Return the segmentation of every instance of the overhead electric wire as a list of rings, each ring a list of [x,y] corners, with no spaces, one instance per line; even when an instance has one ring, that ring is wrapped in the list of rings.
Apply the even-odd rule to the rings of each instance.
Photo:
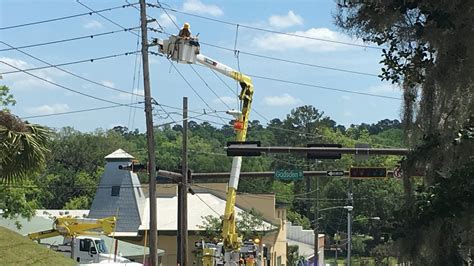
[[[227,103],[223,101],[221,97],[213,90],[205,80],[197,71],[192,65],[189,65],[194,72],[201,80],[205,85],[217,98],[220,101],[229,109],[232,109]]]
[[[0,63],[2,63],[6,65],[21,71],[26,74],[31,76],[48,83],[53,85],[78,94],[94,99],[105,102],[110,103],[117,105],[121,105],[122,103],[120,103],[108,100],[95,96],[85,93],[79,91],[54,82],[38,76],[23,70],[15,66],[1,60],[0,59]],[[126,104],[122,104],[124,105],[126,105]]]
[[[374,97],[375,97],[398,100],[403,100],[400,98],[391,96],[387,96],[376,94],[354,91],[343,89],[339,89],[325,86],[317,85],[312,84],[286,80],[275,78],[262,76],[258,75],[255,75],[247,74],[251,77],[261,79],[269,80],[284,83],[296,85],[316,88],[333,91],[355,94]]]
[[[228,25],[237,26],[253,30],[266,32],[280,35],[284,35],[294,37],[306,39],[317,41],[332,43],[351,46],[381,50],[384,48],[376,46],[366,45],[354,43],[345,42],[313,37],[301,35],[293,33],[282,32],[274,30],[266,29],[248,25],[221,20],[200,15],[187,12],[181,11],[171,8],[165,7],[158,1],[158,5],[148,4],[148,6],[162,9],[185,15],[199,18],[220,23]]]
[[[213,109],[207,103],[197,92],[192,86],[184,77],[178,69],[172,63],[172,65],[176,70],[179,74],[193,90],[210,109]],[[123,29],[125,29],[123,26],[116,22],[100,14],[96,14],[100,16],[111,23]],[[77,2],[88,9],[92,11],[94,11],[93,9],[86,5],[82,3],[78,0],[75,1]],[[141,36],[140,35],[130,31],[127,31],[137,36]],[[161,107],[163,111],[169,115],[166,111],[165,109],[164,109],[160,106]],[[154,20],[158,23],[156,19]],[[170,115],[171,119],[174,119],[171,117]],[[168,60],[171,62],[169,59]]]
[[[125,30],[126,28],[123,26],[117,23],[112,20],[101,14],[96,12],[96,11],[85,4],[81,2],[78,0],[75,1],[84,7],[88,9],[93,13],[99,16],[113,24]],[[127,31],[134,35],[138,36],[140,35],[136,33],[131,31]],[[139,3],[135,3],[134,5],[138,4]],[[129,5],[131,4],[127,5],[125,6],[131,6]]]
[[[132,80],[131,93],[134,93],[135,89],[135,83],[137,75],[137,70],[139,73],[140,66],[139,68],[138,62],[140,62],[140,57],[138,53],[136,54],[135,55],[134,68],[134,72]],[[133,111],[131,110],[136,111],[135,109],[131,108],[130,107],[129,111],[127,127],[130,128],[134,128],[132,127],[134,126],[130,127],[131,124],[132,112]],[[136,49],[138,52],[140,41],[140,36],[137,36],[136,45]],[[134,95],[130,95],[130,103],[131,103],[136,100]],[[135,112],[133,112],[133,116],[135,116]],[[137,87],[137,92],[138,90],[138,85]]]
[[[172,62],[169,58],[167,58],[169,62],[170,62],[172,66],[178,73],[181,77],[187,84],[195,93],[205,104],[208,108],[213,109],[203,98],[193,87],[179,70]],[[195,69],[194,67],[190,65],[190,66],[194,72],[204,83],[207,87],[217,98],[223,102],[221,98],[216,93],[208,84],[203,78]],[[176,28],[179,30],[179,27],[172,17],[165,11],[165,12],[168,17],[170,21],[172,21]],[[223,118],[218,115],[217,115],[221,121],[226,122]],[[159,21],[155,19],[159,26],[161,27],[161,25],[157,22]],[[228,105],[224,103],[227,107]]]
[[[86,39],[91,39],[95,37],[109,35],[117,33],[129,31],[134,29],[141,28],[139,27],[134,27],[132,28],[128,28],[124,30],[111,31],[95,34],[76,37],[58,40],[40,43],[18,46],[16,48],[21,49],[27,48],[36,47],[54,44],[79,40]],[[6,48],[4,49],[0,49],[0,52],[8,51],[10,50],[14,50],[15,48]]]
[[[338,68],[320,65],[314,64],[298,61],[282,58],[279,58],[271,56],[262,55],[254,53],[237,50],[232,49],[221,46],[203,42],[200,42],[200,44],[220,49],[235,52],[239,52],[237,53],[251,56],[261,58],[278,61],[294,64],[311,67],[342,72],[361,75],[376,77],[380,77],[376,74],[357,71]]]
[[[136,5],[139,3],[133,3],[135,4],[130,4],[113,7],[99,10],[85,13],[81,13],[73,15],[66,16],[50,19],[40,21],[32,22],[21,24],[3,27],[0,27],[0,30],[4,30],[22,27],[40,24],[46,23],[63,20],[78,17],[95,14],[98,14],[104,12],[127,7]]]
[[[102,110],[106,109],[110,109],[120,107],[132,107],[130,108],[136,107],[134,106],[141,103],[132,103],[130,104],[120,104],[109,106],[99,107],[86,109],[71,111],[56,113],[40,115],[29,116],[21,117],[21,119],[27,119],[36,118],[47,117],[63,115],[80,113],[87,112]]]
[[[59,67],[52,64],[33,55],[13,46],[0,40],[0,43],[2,43],[7,46],[13,48],[19,52],[24,54],[41,62],[48,65],[49,66],[55,68],[59,70],[75,77],[94,84],[105,88],[127,94],[131,94],[130,92],[112,87],[92,80],[88,78],[81,76],[72,72]],[[144,95],[136,94],[134,94],[141,97],[145,97]],[[21,69],[21,72],[25,72],[26,70]],[[19,68],[16,69],[20,70]]]
[[[50,68],[55,68],[60,66],[64,66],[77,64],[89,62],[93,63],[93,62],[102,60],[107,59],[130,55],[133,54],[137,54],[141,52],[139,51],[130,51],[132,52],[128,52],[110,55],[86,59],[75,61],[57,64],[53,64],[45,66],[28,68],[29,69],[22,69],[25,71],[29,71],[40,70]],[[23,71],[14,70],[16,71],[11,71],[1,72],[2,75],[11,74],[22,72]],[[19,48],[13,48],[16,49],[21,49]]]

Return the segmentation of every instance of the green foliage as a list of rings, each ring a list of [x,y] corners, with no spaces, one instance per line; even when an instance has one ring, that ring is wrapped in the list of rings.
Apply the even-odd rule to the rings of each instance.
[[[50,135],[50,130],[43,126],[25,123],[15,116],[5,111],[0,111],[0,143],[2,152],[0,155],[0,182],[9,183],[32,174],[42,169],[46,161],[46,156],[49,151],[47,147]]]
[[[241,216],[237,218],[236,224],[236,228],[239,236],[241,236],[243,240],[252,239],[256,237],[262,237],[264,230],[271,229],[265,227],[262,214],[252,208],[249,212],[245,211],[241,213]],[[203,237],[206,241],[210,241],[215,243],[220,242],[222,238],[221,234],[223,225],[221,219],[213,215],[203,216],[204,221],[202,225],[198,225],[199,229],[200,228],[204,230],[199,232],[199,235]]]
[[[292,222],[293,225],[298,225],[303,227],[303,229],[310,229],[311,227],[311,223],[308,217],[301,215],[301,214],[290,209],[290,210],[287,211],[287,217],[288,221]]]
[[[81,196],[70,199],[64,206],[63,209],[69,210],[84,209],[89,209],[91,204],[92,204],[90,196],[84,196]]]
[[[0,111],[7,111],[9,105],[14,105],[16,104],[16,100],[15,100],[13,95],[9,93],[9,89],[8,87],[4,85],[0,85]]]
[[[18,182],[11,186],[0,186],[0,208],[2,211],[2,217],[6,219],[10,219],[15,220],[20,217],[29,219],[33,217],[37,208],[40,208],[36,197],[40,189],[35,188],[33,182],[29,180],[25,179]],[[16,225],[20,230],[21,225],[17,220]]]

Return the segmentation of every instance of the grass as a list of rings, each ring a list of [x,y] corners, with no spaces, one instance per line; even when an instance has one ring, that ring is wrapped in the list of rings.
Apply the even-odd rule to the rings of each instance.
[[[351,260],[351,265],[358,266],[375,266],[376,264],[374,259],[369,257],[353,257]],[[333,266],[342,266],[346,265],[346,261],[344,258],[336,260],[338,261],[336,262],[334,258],[327,258],[329,259],[325,259],[325,263],[330,265]],[[397,265],[397,261],[396,258],[387,258],[383,260],[383,265],[393,266]]]
[[[68,258],[63,255],[40,245],[26,237],[0,226],[0,265],[76,265],[72,259]]]

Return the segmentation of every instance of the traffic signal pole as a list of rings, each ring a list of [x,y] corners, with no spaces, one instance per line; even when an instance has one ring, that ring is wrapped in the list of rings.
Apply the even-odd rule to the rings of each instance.
[[[246,153],[251,153],[255,154],[256,152],[271,153],[316,153],[321,152],[319,153],[349,154],[372,155],[407,155],[410,151],[410,149],[402,148],[347,148],[343,147],[339,148],[335,147],[263,147],[247,146],[244,144],[239,145],[231,145],[226,148],[227,152],[231,152],[233,155],[238,154],[242,156],[246,156]]]

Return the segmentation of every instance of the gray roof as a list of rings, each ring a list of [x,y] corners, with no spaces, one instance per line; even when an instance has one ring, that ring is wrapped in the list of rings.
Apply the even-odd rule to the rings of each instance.
[[[141,224],[141,218],[145,203],[145,198],[137,175],[131,171],[119,170],[119,166],[129,163],[133,157],[124,151],[120,149],[105,157],[112,158],[112,160],[107,160],[104,173],[101,177],[89,214],[89,218],[102,218],[110,216],[117,216],[117,221],[116,232],[138,232],[138,228]],[[118,196],[112,196],[112,189],[118,189]],[[116,160],[121,156],[121,160]]]

